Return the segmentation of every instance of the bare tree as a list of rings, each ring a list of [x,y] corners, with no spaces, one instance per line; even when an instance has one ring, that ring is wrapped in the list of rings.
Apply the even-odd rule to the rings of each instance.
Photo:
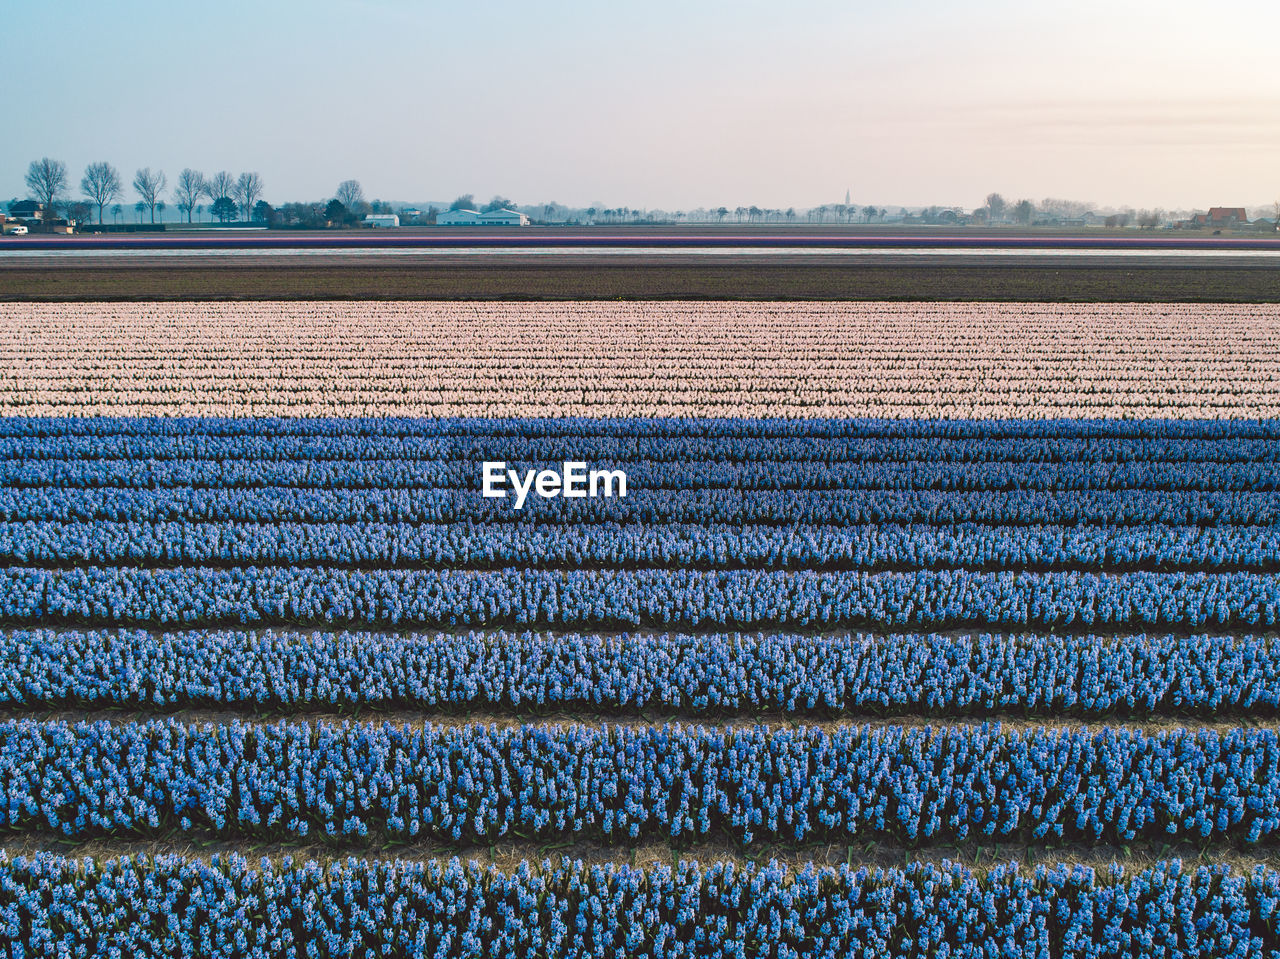
[[[1068,218],[1080,218],[1094,206],[1090,203],[1054,198],[1044,198],[1039,205],[1040,211],[1051,217]]]
[[[98,222],[100,226],[103,221],[103,210],[105,206],[122,195],[122,184],[118,171],[108,162],[104,161],[89,164],[81,181],[81,189],[98,209]]]
[[[205,194],[212,200],[226,199],[230,200],[235,191],[236,180],[228,171],[221,171],[206,181]]]
[[[262,179],[257,172],[247,172],[241,174],[236,182],[235,195],[245,215],[248,220],[252,209],[263,193],[264,187]]]
[[[998,193],[992,193],[986,197],[986,208],[988,212],[988,223],[995,222],[1003,217],[1006,207],[1006,200]]]
[[[1025,225],[1030,225],[1034,211],[1034,205],[1029,199],[1023,199],[1018,201],[1014,208],[1013,214],[1016,222]]]
[[[71,201],[66,203],[65,210],[65,214],[68,220],[74,223],[81,223],[89,221],[92,211],[91,204],[85,201]]]
[[[364,200],[364,195],[360,183],[352,178],[341,182],[338,186],[334,197],[346,208],[354,211]]]
[[[175,197],[179,210],[187,215],[188,223],[192,223],[192,216],[199,201],[206,191],[206,182],[202,172],[189,168],[184,168],[179,177],[175,191]]]
[[[1163,211],[1159,210],[1149,210],[1143,209],[1137,215],[1137,221],[1140,228],[1145,229],[1153,229],[1158,227],[1163,218]]]
[[[50,216],[59,197],[67,188],[67,172],[65,163],[45,157],[39,160],[32,161],[25,176],[26,185],[31,191],[34,199],[41,203]]]
[[[138,170],[133,181],[134,188],[150,211],[150,222],[155,223],[155,210],[160,197],[166,186],[167,181],[165,175],[162,171],[153,171],[148,167]]]

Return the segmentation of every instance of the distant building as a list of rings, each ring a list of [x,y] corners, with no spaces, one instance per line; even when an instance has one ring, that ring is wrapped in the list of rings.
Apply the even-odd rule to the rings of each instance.
[[[458,225],[514,226],[529,226],[529,219],[527,215],[510,209],[501,209],[481,213],[475,210],[460,209],[447,211],[437,214],[436,221],[437,225],[451,226]]]
[[[1229,228],[1243,226],[1249,224],[1245,208],[1212,207],[1208,213],[1195,214],[1187,220],[1181,221],[1179,225],[1192,228],[1212,227],[1217,228]]]
[[[392,214],[366,214],[363,220],[363,225],[367,227],[378,228],[394,228],[400,226],[400,221],[398,215]]]
[[[510,209],[500,209],[480,214],[479,221],[482,225],[505,226],[529,226],[529,219],[527,215]]]
[[[9,204],[9,216],[14,219],[31,220],[42,220],[44,216],[44,205],[32,200],[22,200]]]
[[[456,209],[442,212],[437,214],[436,221],[437,225],[451,226],[456,225],[478,225],[480,221],[480,215],[478,211],[466,209]]]
[[[1210,209],[1208,216],[1210,226],[1230,226],[1247,224],[1248,220],[1245,208],[1231,208],[1215,207]]]

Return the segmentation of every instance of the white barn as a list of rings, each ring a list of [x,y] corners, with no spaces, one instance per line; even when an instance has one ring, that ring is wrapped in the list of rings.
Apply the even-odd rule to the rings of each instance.
[[[478,225],[480,221],[480,215],[478,211],[466,209],[457,209],[442,212],[437,214],[436,221],[437,225]]]
[[[367,227],[378,228],[400,227],[400,223],[398,215],[392,214],[366,214],[363,220],[363,225]]]
[[[510,209],[501,209],[480,214],[479,221],[483,225],[506,226],[529,226],[529,219],[527,215]]]

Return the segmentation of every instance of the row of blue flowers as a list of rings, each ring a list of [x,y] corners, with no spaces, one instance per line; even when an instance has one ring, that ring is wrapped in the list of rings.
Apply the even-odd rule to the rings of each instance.
[[[748,489],[780,491],[837,489],[871,491],[1062,491],[1127,489],[1216,492],[1273,492],[1280,488],[1280,465],[1269,463],[1144,462],[1140,463],[813,463],[784,461],[741,463],[664,462],[596,458],[588,463],[592,470],[624,471],[631,489],[662,490]],[[409,489],[470,491],[478,497],[483,478],[481,461],[389,460],[316,461],[210,460],[0,460],[0,486],[22,488],[248,488],[284,486],[301,489]],[[562,462],[542,457],[533,461],[502,461],[520,476],[551,466],[558,469]]]
[[[945,435],[946,430],[928,430],[904,437],[813,435],[805,422],[795,421],[786,436],[706,435],[694,422],[678,432],[638,435],[607,431],[589,436],[567,424],[561,432],[452,434],[426,426],[407,436],[353,429],[325,436],[288,429],[232,435],[195,421],[184,431],[139,434],[114,430],[110,421],[97,433],[19,436],[0,434],[0,461],[53,459],[325,461],[384,460],[479,461],[496,458],[511,461],[607,458],[655,462],[755,463],[773,461],[823,463],[923,462],[928,463],[1140,463],[1145,462],[1276,463],[1280,458],[1276,437],[1260,437],[1247,423],[1237,436],[1229,425],[1205,437],[1065,434],[1054,436],[1018,435],[1018,431],[1004,431],[989,438]]]
[[[873,523],[930,524],[983,523],[1005,525],[1055,524],[1280,525],[1280,496],[1270,491],[1207,492],[1183,490],[975,491],[652,489],[629,486],[627,497],[579,499],[529,497],[521,511],[514,510],[509,499],[483,499],[476,491],[425,489],[329,489],[278,487],[232,489],[176,488],[150,489],[61,487],[0,488],[0,521],[78,521],[355,522],[580,524],[609,522],[633,524],[691,523],[844,525]]]
[[[817,418],[591,417],[466,418],[132,417],[11,417],[0,420],[0,437],[184,436],[193,433],[224,437],[364,437],[631,437],[830,438],[948,438],[952,439],[1027,438],[1280,439],[1280,419],[1170,419],[1120,420],[1111,418],[1018,420],[1014,419]]]
[[[713,571],[653,569],[552,570],[517,568],[490,570],[376,570],[290,567],[57,568],[8,567],[0,570],[0,617],[11,623],[40,624],[47,621],[107,625],[155,625],[305,622],[374,625],[681,625],[698,626],[875,625],[883,627],[931,627],[947,625],[1030,626],[1201,626],[1270,627],[1280,622],[1280,574],[1192,573],[975,572],[951,570],[893,573],[731,570]]]
[[[725,834],[739,841],[961,841],[974,836],[1039,841],[1224,840],[1255,844],[1280,833],[1280,737],[1274,729],[1140,731],[1117,728],[1003,731],[999,726],[786,728],[681,726],[420,726],[364,723],[182,724],[172,720],[122,723],[0,722],[0,830],[51,830],[68,837],[198,828],[231,837],[367,836],[380,829],[393,838],[433,837],[451,842],[572,837],[617,842],[649,838],[687,840]]]
[[[635,711],[644,707],[713,714],[767,710],[813,715],[927,713],[981,715],[999,711],[1094,716],[1248,711],[1255,718],[1280,711],[1280,640],[1261,636],[1155,635],[884,635],[709,634],[616,635],[479,632],[456,634],[203,630],[160,633],[138,630],[35,629],[0,631],[0,705],[21,706],[398,707],[459,709]]]
[[[979,875],[948,863],[894,869],[806,868],[682,862],[676,867],[587,866],[569,859],[505,872],[471,863],[349,860],[327,866],[262,859],[255,867],[237,855],[190,861],[175,856],[83,862],[48,854],[0,859],[0,926],[13,956],[82,959],[166,956],[272,959],[330,956],[391,957],[560,957],[582,959],[773,956],[782,959],[874,959],[1004,956],[1155,959],[1159,957],[1271,957],[1280,946],[1280,872],[1262,867],[1243,875],[1221,867],[1184,868],[1175,860],[1132,874],[1061,865],[1030,870],[1007,864]]]
[[[0,562],[36,565],[92,564],[393,566],[414,565],[477,567],[532,566],[657,566],[738,568],[849,568],[873,571],[909,568],[1141,570],[1280,570],[1280,526],[1032,526],[867,524],[843,527],[715,524],[492,524],[127,522],[101,520],[65,523],[56,521],[0,522]]]

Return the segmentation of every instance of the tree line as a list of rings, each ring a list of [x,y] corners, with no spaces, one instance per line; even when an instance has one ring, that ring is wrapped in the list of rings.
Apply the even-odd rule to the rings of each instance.
[[[343,180],[328,203],[288,203],[276,208],[264,199],[265,185],[260,173],[220,171],[210,176],[192,168],[183,168],[171,190],[165,172],[147,167],[137,170],[130,184],[138,198],[135,208],[140,215],[148,211],[151,224],[166,208],[166,192],[189,224],[206,211],[213,219],[226,223],[241,219],[269,226],[296,227],[349,226],[368,213],[391,212],[390,206],[379,201],[366,202],[361,185],[356,179]],[[124,181],[118,169],[105,160],[88,164],[80,181],[81,198],[71,198],[71,180],[65,162],[45,157],[30,163],[24,180],[32,198],[52,213],[62,213],[69,219],[87,221],[96,210],[97,222],[102,225],[108,206],[117,217],[122,209],[116,201],[125,196]]]
[[[25,176],[25,183],[33,199],[52,212],[64,211],[69,218],[86,220],[96,207],[97,222],[102,225],[106,208],[124,196],[124,183],[119,170],[107,161],[92,162],[87,166],[80,181],[81,200],[69,198],[70,180],[66,163],[45,157],[31,162]],[[265,213],[263,200],[264,184],[258,172],[245,172],[236,176],[224,170],[207,178],[201,171],[185,168],[178,176],[171,195],[178,209],[191,223],[196,212],[203,209],[202,201],[208,197],[210,215],[227,223],[244,213],[246,219]],[[150,223],[155,223],[157,210],[163,214],[166,204],[163,198],[168,188],[168,180],[164,171],[144,167],[135,172],[131,185],[139,199],[134,208],[149,211]],[[118,214],[120,208],[117,203],[112,211]]]
[[[263,197],[265,186],[258,172],[242,172],[238,176],[224,170],[208,177],[198,170],[184,167],[172,189],[171,199],[189,224],[206,209],[211,217],[225,224],[240,219],[275,227],[316,228],[353,225],[369,213],[394,213],[389,204],[366,201],[358,180],[343,180],[328,203],[286,203],[275,209]],[[124,183],[119,171],[106,160],[88,164],[80,181],[81,200],[69,198],[70,179],[65,163],[46,157],[31,162],[24,180],[34,199],[50,212],[64,212],[68,219],[87,220],[96,207],[97,223],[103,224],[105,209],[124,196]],[[1080,218],[1091,209],[1089,204],[1073,201],[1046,199],[1037,204],[1027,198],[1009,202],[1000,193],[990,193],[982,206],[965,215],[957,208],[930,207],[918,214],[923,222],[950,222],[961,218],[969,223],[1031,225]],[[802,216],[810,222],[882,222],[890,211],[872,205],[864,206],[848,203],[820,205],[798,214],[794,207],[783,210],[754,206],[720,207],[700,212],[720,224],[731,216],[737,223],[794,222]],[[164,171],[144,167],[136,171],[130,185],[139,199],[134,206],[140,217],[145,210],[154,224],[158,210],[163,218],[168,181]],[[1166,218],[1163,210],[1126,210],[1106,216],[1105,226],[1123,227],[1131,224],[1154,229]],[[628,223],[641,221],[642,213],[628,208],[591,208],[580,211],[588,222]],[[471,193],[456,198],[448,209],[475,209],[484,212],[516,207],[513,201],[498,194],[482,207]],[[541,209],[545,223],[570,212],[559,204],[548,203]],[[420,222],[434,223],[434,206]],[[676,212],[674,222],[685,220],[687,213]],[[111,212],[118,216],[122,208],[116,203]],[[908,218],[904,208],[898,216]]]
[[[986,198],[984,206],[974,210],[971,216],[974,222],[991,224],[1002,223],[1012,223],[1020,225],[1035,225],[1039,222],[1081,218],[1092,211],[1092,205],[1076,201],[1046,199],[1037,204],[1028,199],[1009,202],[999,193],[991,193]],[[1158,209],[1126,210],[1106,215],[1101,222],[1108,227],[1124,227],[1133,223],[1144,229],[1154,229],[1166,219],[1165,211]]]

